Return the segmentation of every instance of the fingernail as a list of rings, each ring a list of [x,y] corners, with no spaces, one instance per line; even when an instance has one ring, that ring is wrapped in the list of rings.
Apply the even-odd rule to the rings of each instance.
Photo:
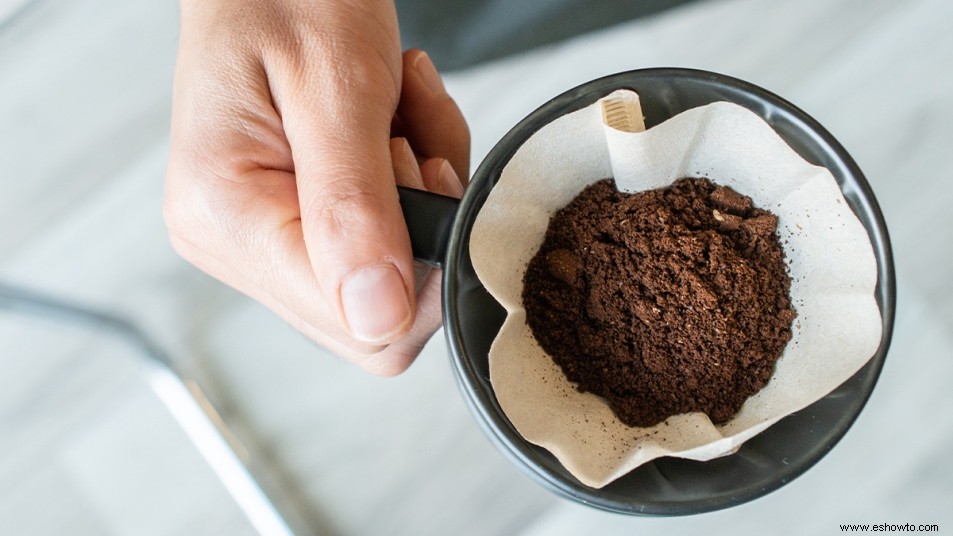
[[[446,89],[438,72],[426,52],[421,51],[413,63],[414,69],[425,85],[434,95],[441,96],[446,94]]]
[[[354,338],[370,343],[381,342],[405,328],[409,320],[411,312],[404,281],[396,267],[390,264],[383,264],[358,269],[347,276],[342,283],[341,298],[346,321],[351,334]]]
[[[443,186],[444,194],[450,196],[460,198],[463,194],[463,187],[458,176],[449,161],[444,160],[441,165],[438,174],[439,179]]]
[[[394,160],[394,168],[395,178],[398,185],[415,188],[424,189],[424,184],[423,177],[415,156],[406,138],[392,138],[390,142],[391,153]]]

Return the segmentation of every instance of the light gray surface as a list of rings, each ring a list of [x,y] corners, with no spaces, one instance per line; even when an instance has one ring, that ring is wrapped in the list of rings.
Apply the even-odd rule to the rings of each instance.
[[[754,503],[719,513],[674,520],[631,519],[596,512],[556,499],[517,472],[482,436],[455,389],[441,340],[436,338],[406,375],[390,380],[369,377],[311,345],[261,306],[209,279],[178,259],[168,246],[159,210],[166,153],[170,79],[175,55],[176,17],[175,3],[140,0],[39,0],[0,32],[0,278],[115,310],[141,322],[204,387],[225,418],[252,441],[315,526],[330,534],[651,534],[838,533],[838,523],[938,523],[943,534],[953,532],[953,470],[947,450],[953,442],[950,381],[953,377],[953,290],[950,267],[953,262],[953,167],[944,162],[953,141],[953,38],[953,3],[943,0],[804,1],[730,0],[703,3],[448,77],[447,84],[471,122],[475,163],[526,113],[567,88],[604,74],[650,65],[709,68],[751,81],[787,97],[823,123],[854,155],[879,197],[891,231],[898,268],[899,304],[894,343],[878,389],[851,433],[816,468],[779,491]],[[97,497],[64,486],[59,474],[44,469],[30,480],[42,488],[24,496],[22,473],[0,469],[0,512],[24,508],[17,497],[36,497],[45,523],[16,525],[10,534],[58,534]],[[184,529],[171,519],[168,534],[221,533],[204,527],[240,526],[240,515],[222,516],[221,497],[208,493],[207,516]],[[118,445],[128,444],[158,413],[148,404],[137,413],[137,424],[107,427]],[[143,483],[145,491],[171,505],[161,511],[176,519],[180,483]],[[104,509],[102,530],[72,530],[72,534],[143,534]],[[97,478],[122,473],[134,451],[116,449],[114,463],[103,463]],[[0,374],[0,393],[12,392],[19,375]],[[0,350],[17,339],[17,332],[0,332]],[[48,455],[38,448],[31,467],[43,468]],[[167,454],[172,461],[189,458],[182,445]]]

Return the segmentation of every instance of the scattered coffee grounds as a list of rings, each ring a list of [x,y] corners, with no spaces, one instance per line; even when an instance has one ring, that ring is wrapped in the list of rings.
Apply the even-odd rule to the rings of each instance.
[[[728,421],[749,397],[765,386],[790,335],[795,313],[789,297],[790,281],[776,231],[777,217],[768,211],[753,207],[750,198],[705,179],[683,178],[666,188],[632,194],[620,193],[610,178],[591,185],[552,217],[542,247],[529,264],[524,280],[523,301],[533,335],[579,390],[602,396],[625,425],[645,427],[654,425],[674,414],[704,411],[716,425]]]

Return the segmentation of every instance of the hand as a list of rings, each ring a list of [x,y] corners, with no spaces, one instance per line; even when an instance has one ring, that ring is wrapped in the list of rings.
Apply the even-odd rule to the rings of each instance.
[[[310,338],[375,373],[391,376],[407,368],[440,324],[439,275],[423,273],[418,294],[410,246],[395,187],[397,183],[460,197],[469,165],[469,134],[465,121],[424,52],[413,50],[401,55],[395,11],[390,0],[347,0],[312,2],[302,0],[182,0],[181,36],[174,88],[171,151],[166,181],[164,212],[172,244],[182,256],[211,275],[262,302]]]

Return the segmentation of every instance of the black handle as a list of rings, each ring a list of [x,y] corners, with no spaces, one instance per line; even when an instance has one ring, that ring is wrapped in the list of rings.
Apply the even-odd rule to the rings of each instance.
[[[451,231],[459,203],[458,199],[411,188],[397,186],[402,211],[409,232],[414,258],[432,266],[442,268],[445,261]]]

